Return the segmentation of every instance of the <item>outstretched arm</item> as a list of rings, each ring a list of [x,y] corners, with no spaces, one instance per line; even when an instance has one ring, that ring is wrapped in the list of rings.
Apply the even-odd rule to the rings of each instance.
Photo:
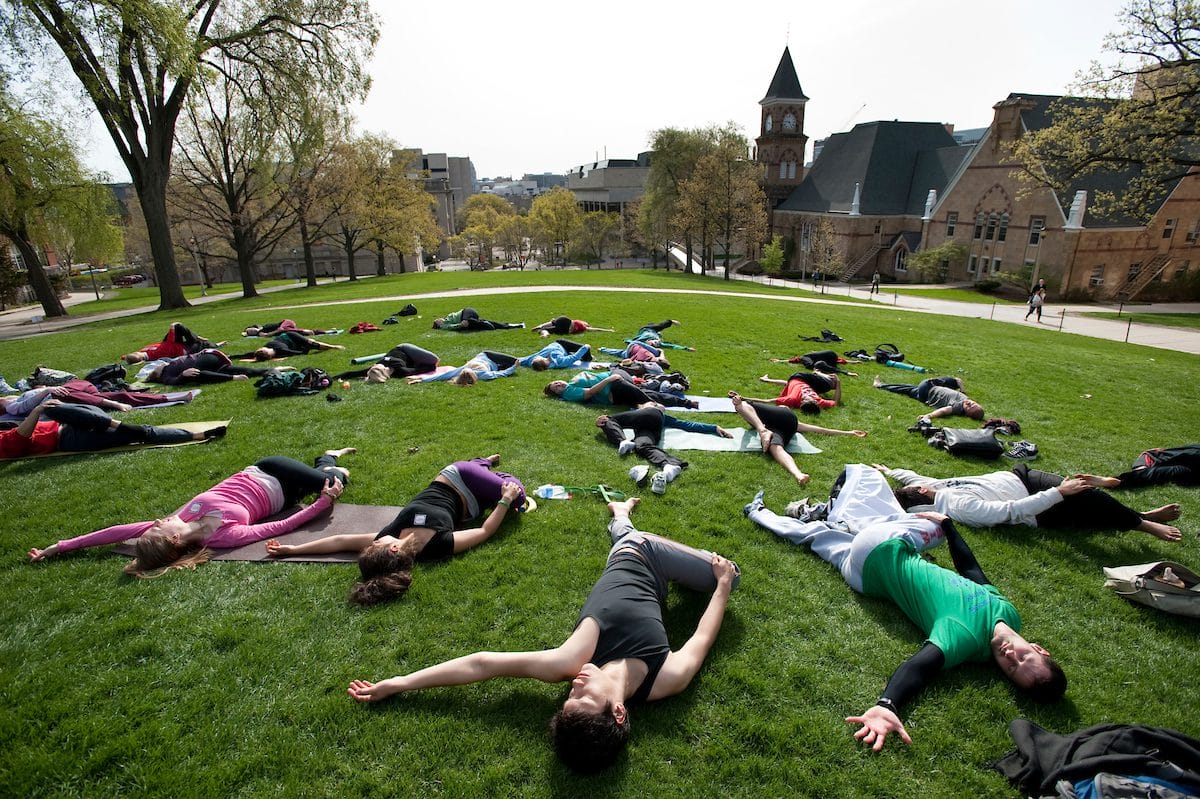
[[[940,514],[932,513],[921,513],[917,516],[932,519],[939,522],[945,535],[956,571],[961,575],[981,585],[991,585],[990,580],[986,577],[973,553],[950,519]]]
[[[802,422],[798,423],[798,432],[805,432],[819,433],[831,435],[848,435],[862,438],[868,435],[867,431],[857,430],[844,430],[827,428]]]
[[[715,641],[721,626],[731,590],[736,567],[731,562],[719,555],[713,553],[711,562],[714,575],[717,579],[717,585],[694,633],[680,649],[669,654],[652,688],[649,699],[654,700],[678,694],[686,688],[699,670]]]
[[[272,557],[286,557],[295,555],[318,554],[328,554],[340,552],[360,552],[370,546],[375,539],[375,535],[370,533],[362,534],[344,534],[331,536],[306,543],[288,545],[279,543],[276,539],[269,539],[265,545],[267,554]]]
[[[481,527],[454,531],[453,536],[453,553],[459,554],[486,541],[496,533],[511,508],[511,504],[520,495],[520,488],[516,482],[507,481],[502,485],[501,497]]]
[[[859,716],[846,717],[846,722],[862,724],[854,738],[872,746],[874,751],[880,751],[890,733],[895,732],[908,744],[912,742],[899,716],[899,710],[928,684],[938,674],[945,662],[944,652],[932,642],[926,642],[922,649],[908,659],[893,673],[883,694],[876,704]]]

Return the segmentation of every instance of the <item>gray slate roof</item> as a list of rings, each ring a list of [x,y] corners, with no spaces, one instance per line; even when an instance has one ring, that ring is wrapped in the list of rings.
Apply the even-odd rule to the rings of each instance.
[[[851,131],[832,135],[806,178],[780,206],[780,210],[816,213],[849,212],[856,182],[861,185],[860,212],[864,215],[922,215],[929,188],[936,189],[940,195],[951,177],[973,148],[957,145],[949,132],[940,123],[879,121],[856,125]]]
[[[765,96],[759,103],[764,104],[770,101],[787,100],[807,101],[808,99],[803,92],[788,49],[786,46],[774,76]]]

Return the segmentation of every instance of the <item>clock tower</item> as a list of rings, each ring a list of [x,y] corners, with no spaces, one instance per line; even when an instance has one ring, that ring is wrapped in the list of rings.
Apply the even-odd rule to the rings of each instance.
[[[762,109],[760,134],[756,139],[758,162],[765,166],[764,188],[768,201],[768,210],[772,210],[785,200],[804,177],[804,159],[807,137],[804,133],[804,111],[807,98],[802,91],[789,50],[786,46],[766,96],[759,102]]]

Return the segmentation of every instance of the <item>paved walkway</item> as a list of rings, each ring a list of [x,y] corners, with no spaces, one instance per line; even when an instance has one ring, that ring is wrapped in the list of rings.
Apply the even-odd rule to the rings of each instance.
[[[982,304],[907,295],[902,291],[871,296],[866,286],[849,288],[842,284],[830,284],[825,296],[820,298],[725,291],[719,279],[715,278],[711,289],[652,289],[579,285],[495,287],[376,297],[320,303],[298,303],[294,305],[276,306],[274,310],[298,309],[328,305],[360,304],[364,302],[404,302],[460,296],[480,296],[501,293],[539,293],[573,291],[625,291],[633,293],[718,294],[778,301],[862,307],[861,303],[846,303],[847,297],[912,312],[989,319],[1017,324],[1035,325],[1022,320],[1028,307],[1022,304]],[[1059,305],[1051,303],[1044,311],[1040,328],[1200,355],[1200,329],[1130,323],[1126,320],[1096,319],[1083,314],[1118,309],[1101,305]],[[43,320],[40,306],[29,306],[0,313],[0,340],[18,339],[53,333],[76,325],[152,312],[156,305],[92,315]],[[1134,313],[1200,313],[1200,303],[1163,303],[1135,307]],[[777,287],[799,288],[801,284],[775,279],[737,279]],[[192,299],[193,305],[241,297],[241,291]],[[69,307],[95,298],[90,291],[71,294],[64,302]],[[297,286],[285,285],[260,289],[260,294],[297,290]]]

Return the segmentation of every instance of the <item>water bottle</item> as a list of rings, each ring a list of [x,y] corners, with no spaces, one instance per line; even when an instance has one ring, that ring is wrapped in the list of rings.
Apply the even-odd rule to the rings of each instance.
[[[534,492],[535,496],[544,499],[554,499],[563,500],[571,498],[571,494],[563,486],[554,484],[547,484],[537,487]]]

